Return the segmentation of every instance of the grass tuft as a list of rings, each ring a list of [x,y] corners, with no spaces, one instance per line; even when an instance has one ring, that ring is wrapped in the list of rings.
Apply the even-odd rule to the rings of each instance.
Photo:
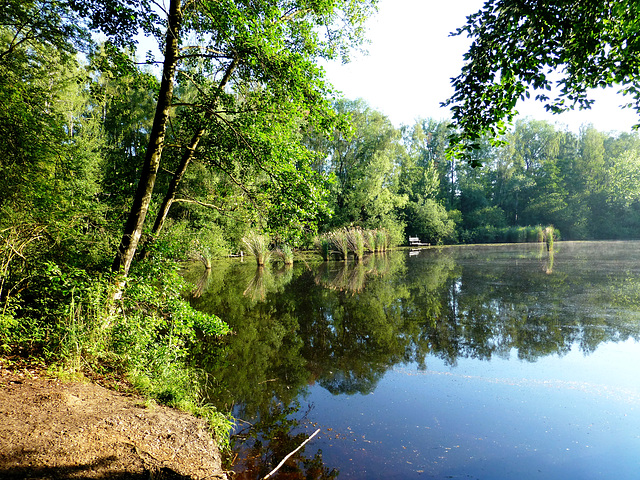
[[[242,238],[243,243],[245,244],[249,253],[255,256],[258,265],[263,266],[267,264],[271,258],[272,252],[269,247],[270,243],[270,238],[266,235],[257,234],[256,232],[251,232]]]

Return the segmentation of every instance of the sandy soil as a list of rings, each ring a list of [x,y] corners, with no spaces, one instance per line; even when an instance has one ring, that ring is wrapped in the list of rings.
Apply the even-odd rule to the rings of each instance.
[[[67,383],[48,377],[39,369],[22,366],[9,368],[0,358],[0,479],[194,479],[227,479],[221,468],[220,454],[203,421],[190,415],[160,406],[148,406],[139,398],[107,389],[93,383]]]

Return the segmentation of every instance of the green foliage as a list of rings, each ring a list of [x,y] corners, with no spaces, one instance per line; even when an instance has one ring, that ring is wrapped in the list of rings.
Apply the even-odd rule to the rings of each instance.
[[[456,188],[453,179],[449,178],[449,163],[445,157],[447,123],[430,120],[417,120],[412,128],[405,127],[403,133],[403,142],[406,147],[406,154],[402,157],[399,186],[400,192],[407,196],[408,201],[402,210],[402,217],[406,225],[405,236],[418,236],[424,241],[434,244],[452,242],[455,237],[454,224],[449,218],[444,205],[448,203],[451,209],[452,201],[449,191],[454,192]],[[444,197],[439,199],[438,194]]]
[[[181,282],[175,261],[197,256],[210,266],[213,257],[234,251],[250,224],[292,243],[315,234],[319,217],[328,218],[327,175],[311,168],[316,156],[302,141],[301,131],[312,130],[323,136],[341,123],[331,105],[331,89],[317,60],[344,57],[363,41],[363,22],[376,7],[373,0],[305,2],[168,2],[169,19],[151,1],[6,1],[0,8],[0,209],[0,345],[5,352],[18,346],[79,371],[129,375],[141,389],[159,400],[215,417],[215,412],[201,408],[200,382],[190,362],[193,349],[202,339],[217,339],[229,330],[218,317],[194,310],[182,295],[194,289]],[[152,233],[145,261],[139,262],[125,279],[106,274],[119,237],[131,242],[146,238]],[[141,29],[155,38],[167,53],[163,84],[148,70],[137,68],[134,36]],[[171,193],[174,204],[164,230],[144,228],[148,210],[164,220],[167,214],[157,204]],[[291,278],[292,269],[273,273],[271,286],[277,288]],[[128,211],[136,228],[120,233]],[[292,262],[292,247],[282,246],[285,264]],[[90,40],[98,32],[107,39],[98,47]],[[193,171],[180,169],[187,156]],[[77,61],[80,46],[88,63]],[[177,38],[182,56],[172,47]]]
[[[407,221],[407,231],[410,236],[418,236],[424,241],[432,244],[451,243],[455,236],[455,224],[449,217],[444,207],[434,199],[429,198],[421,202],[410,202],[405,209],[405,214]]]
[[[515,0],[489,0],[480,11],[467,17],[467,24],[456,31],[457,35],[468,35],[472,42],[460,75],[453,80],[454,95],[444,104],[452,109],[454,130],[452,148],[473,164],[481,163],[472,158],[472,152],[479,147],[479,141],[484,136],[496,138],[505,133],[505,123],[513,119],[518,101],[529,98],[532,90],[536,99],[544,103],[547,109],[553,112],[560,112],[574,108],[589,108],[593,101],[587,97],[589,89],[621,84],[622,91],[635,99],[628,105],[640,112],[640,91],[636,73],[639,65],[633,43],[629,45],[629,38],[635,38],[639,28],[636,21],[638,10],[636,3],[620,2],[609,3],[598,0],[550,2],[531,8],[528,3]],[[549,92],[556,83],[559,88],[556,98],[549,98]]]
[[[289,237],[294,237],[324,209],[323,177],[309,167],[311,155],[297,137],[302,125],[325,133],[336,121],[329,103],[330,88],[317,61],[343,56],[363,41],[363,21],[376,9],[373,0],[347,1],[348,8],[339,0],[310,4],[306,2],[245,3],[232,1],[201,3],[172,0],[162,18],[150,3],[143,1],[133,5],[108,2],[106,12],[116,5],[115,21],[106,22],[100,27],[116,44],[121,43],[119,30],[111,27],[121,22],[125,30],[136,24],[155,34],[164,53],[162,83],[156,99],[156,111],[140,176],[113,268],[127,272],[133,259],[154,191],[163,155],[173,104],[179,103],[184,124],[170,134],[178,133],[176,163],[153,228],[154,236],[160,230],[177,195],[188,167],[200,155],[199,144],[207,149],[205,156],[217,174],[221,174],[253,204],[254,210],[242,209],[252,223],[267,231],[284,229]],[[105,13],[95,2],[76,7],[94,21]],[[197,199],[181,198],[181,201],[225,210],[225,206]],[[181,93],[194,101],[175,102],[174,97]],[[122,12],[131,12],[127,19],[121,16]]]
[[[456,170],[454,206],[460,210],[462,217],[457,226],[469,232],[485,224],[499,228],[554,224],[561,230],[565,239],[596,239],[637,238],[638,217],[634,209],[638,202],[634,193],[636,188],[634,163],[638,150],[638,134],[603,134],[588,126],[583,127],[579,135],[556,128],[544,122],[522,120],[504,137],[508,144],[499,148],[486,146],[482,156],[485,160],[482,167],[471,168],[465,164],[457,164]],[[468,238],[468,234],[463,234],[460,239]]]
[[[178,264],[160,258],[155,260],[144,263],[129,276],[120,301],[114,303],[114,279],[109,276],[100,276],[75,267],[48,262],[31,278],[28,296],[13,297],[0,316],[0,345],[4,350],[24,347],[43,356],[48,362],[55,362],[77,372],[97,372],[101,374],[128,376],[141,391],[164,403],[208,416],[213,421],[219,435],[227,421],[218,413],[202,407],[201,386],[197,373],[190,365],[189,355],[194,345],[205,338],[216,339],[230,332],[228,326],[217,317],[194,309],[182,296],[188,287],[178,272]],[[225,440],[226,434],[219,437]]]
[[[386,228],[391,231],[403,232],[404,225],[396,213],[406,203],[407,198],[398,191],[399,178],[396,173],[402,150],[400,143],[400,134],[385,116],[371,108],[361,100],[350,101],[344,100],[336,103],[335,107],[338,112],[348,118],[351,124],[351,130],[347,132],[342,129],[336,129],[333,134],[333,138],[327,140],[317,135],[310,134],[306,140],[319,154],[316,170],[332,174],[335,180],[331,187],[330,206],[334,214],[321,229],[328,230],[356,225],[366,228]]]
[[[479,226],[490,225],[498,228],[502,228],[506,227],[506,221],[503,210],[496,206],[486,207],[476,209],[468,213],[465,217],[465,226],[469,229],[479,228]]]

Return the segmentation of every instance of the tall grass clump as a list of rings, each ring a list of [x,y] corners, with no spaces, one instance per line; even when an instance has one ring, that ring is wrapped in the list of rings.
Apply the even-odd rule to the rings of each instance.
[[[345,229],[341,229],[330,233],[329,238],[332,246],[334,250],[340,257],[340,259],[345,261],[348,260],[349,247],[349,243],[346,231]]]
[[[331,250],[331,243],[329,238],[326,234],[316,238],[315,243],[316,249],[323,259],[324,261],[328,261]]]
[[[544,229],[544,238],[547,246],[547,250],[550,251],[553,249],[555,230],[553,226],[549,226]]]
[[[316,250],[326,262],[332,254],[338,255],[341,260],[347,260],[350,253],[358,260],[363,259],[366,252],[384,252],[390,248],[391,241],[388,232],[384,229],[363,229],[359,227],[353,227],[349,228],[344,228],[326,233],[316,238],[315,243]]]
[[[251,232],[241,239],[242,240],[250,254],[255,256],[257,264],[260,266],[264,266],[270,260],[272,252],[269,247],[270,243],[269,236],[258,234],[254,232]]]
[[[365,248],[370,252],[376,252],[376,230],[367,229],[362,231],[363,236],[365,244]]]
[[[285,244],[279,247],[275,250],[275,254],[279,260],[280,260],[286,265],[292,265],[294,256],[293,250],[290,246]]]
[[[376,229],[375,232],[375,252],[384,252],[388,250],[390,243],[390,239],[388,234],[385,229]]]
[[[358,228],[352,228],[345,230],[345,233],[348,245],[348,249],[352,252],[354,256],[358,261],[362,259],[364,255],[365,247],[365,242],[362,230]]]

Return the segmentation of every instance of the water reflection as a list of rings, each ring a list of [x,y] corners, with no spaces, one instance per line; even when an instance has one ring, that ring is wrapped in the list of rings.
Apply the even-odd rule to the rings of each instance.
[[[428,355],[438,356],[453,366],[459,357],[489,360],[494,356],[505,357],[515,348],[520,359],[533,361],[542,356],[565,353],[576,343],[585,352],[594,351],[601,342],[639,337],[635,306],[639,298],[640,284],[620,271],[604,273],[595,270],[587,283],[581,271],[585,265],[565,263],[563,269],[553,272],[554,252],[537,252],[538,247],[524,247],[515,255],[506,247],[498,255],[489,249],[425,251],[410,260],[405,251],[370,257],[361,263],[323,263],[312,269],[307,266],[289,267],[281,270],[243,265],[216,265],[208,279],[209,289],[193,302],[198,308],[221,315],[234,328],[235,334],[221,349],[214,348],[205,360],[208,366],[217,370],[220,357],[225,358],[214,375],[218,379],[229,374],[225,366],[234,361],[233,377],[247,375],[248,392],[231,392],[224,396],[229,404],[240,402],[253,412],[268,399],[281,393],[273,391],[285,381],[287,390],[296,390],[318,381],[332,393],[371,393],[382,373],[395,364],[414,362],[426,368],[425,360]]]
[[[367,395],[373,393],[386,372],[399,365],[415,364],[424,372],[435,359],[453,367],[463,359],[508,359],[514,352],[521,361],[534,362],[549,356],[564,356],[576,345],[584,354],[594,352],[600,344],[640,338],[640,317],[639,244],[625,243],[596,245],[559,243],[553,252],[537,245],[436,249],[425,250],[414,256],[406,252],[393,252],[351,264],[338,262],[276,270],[226,262],[215,265],[207,281],[208,287],[194,302],[197,308],[215,313],[226,320],[236,333],[221,346],[202,345],[197,357],[199,365],[212,375],[206,391],[212,403],[254,424],[248,459],[259,465],[260,474],[304,435],[299,423],[291,424],[291,408],[310,408],[305,398],[316,384],[334,395]],[[319,469],[322,453],[307,458],[300,456],[289,468],[303,476],[311,469],[322,479],[335,474],[331,469]]]
[[[307,432],[292,433],[300,427],[301,421],[297,419],[301,408],[299,402],[294,402],[290,407],[284,407],[279,403],[274,403],[270,409],[254,424],[244,422],[234,436],[235,442],[244,444],[243,453],[242,467],[233,478],[238,480],[261,479],[274,472],[281,460],[294,451],[306,441],[307,437]],[[285,477],[294,480],[324,480],[336,478],[339,472],[324,465],[321,450],[314,454],[306,457],[301,453],[297,453],[281,468],[276,471],[279,478]],[[306,418],[303,411],[302,419]]]
[[[353,294],[360,293],[363,289],[368,278],[378,275],[384,275],[389,272],[390,265],[389,256],[385,253],[373,254],[364,257],[364,259],[353,264],[346,262],[325,262],[317,268],[314,280],[317,284],[330,289],[349,292]]]

